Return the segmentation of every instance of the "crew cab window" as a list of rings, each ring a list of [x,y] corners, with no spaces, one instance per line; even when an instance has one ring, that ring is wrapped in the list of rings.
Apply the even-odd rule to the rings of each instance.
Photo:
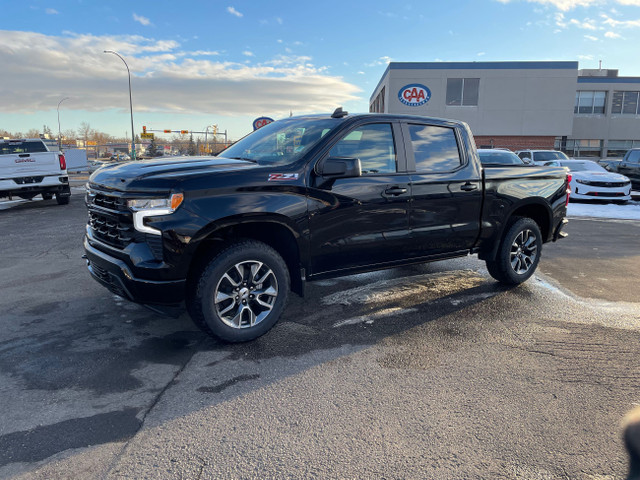
[[[461,160],[455,134],[454,129],[446,127],[410,124],[409,129],[410,137],[413,149],[416,167],[416,172],[423,173],[452,171],[461,166]]]
[[[524,158],[531,159],[531,154],[528,152],[522,152],[518,153],[518,155],[521,159],[526,159]]]
[[[332,157],[351,157],[360,159],[361,164],[362,174],[394,173],[397,171],[396,162],[396,153],[391,124],[370,124],[359,127],[351,131],[339,140],[332,148],[328,155]]]

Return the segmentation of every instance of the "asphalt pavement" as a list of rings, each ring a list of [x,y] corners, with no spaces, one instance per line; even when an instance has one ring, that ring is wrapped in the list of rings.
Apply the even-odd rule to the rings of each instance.
[[[0,405],[0,478],[317,478],[614,479],[623,477],[627,464],[618,426],[623,414],[640,401],[640,312],[633,289],[638,283],[640,222],[571,221],[568,239],[544,246],[539,275],[516,289],[496,284],[475,257],[310,283],[304,300],[293,294],[283,318],[269,334],[249,344],[225,345],[202,335],[185,316],[164,318],[112,295],[89,277],[84,263],[81,244],[86,215],[79,188],[75,186],[70,205],[59,206],[53,201],[25,202],[0,212],[0,331]]]

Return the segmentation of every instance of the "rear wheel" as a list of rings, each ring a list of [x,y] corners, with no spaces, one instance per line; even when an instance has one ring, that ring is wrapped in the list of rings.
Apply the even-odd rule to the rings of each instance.
[[[57,193],[56,194],[56,200],[58,205],[64,205],[69,204],[70,200],[70,196],[69,195],[65,196],[61,196],[61,194]]]
[[[512,285],[522,283],[531,277],[535,271],[539,262],[542,248],[542,235],[536,222],[529,218],[514,218],[508,226],[502,240],[495,259],[486,261],[487,269],[492,277],[502,283]]]
[[[285,306],[290,286],[289,272],[283,259],[274,249],[259,241],[247,240],[235,244],[223,250],[213,258],[195,280],[193,290],[188,293],[187,306],[194,323],[208,334],[229,342],[240,342],[252,340],[264,334],[273,327],[279,318]]]

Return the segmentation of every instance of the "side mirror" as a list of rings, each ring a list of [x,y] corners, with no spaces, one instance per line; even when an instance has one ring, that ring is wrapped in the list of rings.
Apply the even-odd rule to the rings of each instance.
[[[341,177],[357,177],[361,176],[361,163],[358,158],[346,157],[329,157],[320,165],[319,174],[326,177],[328,176]]]
[[[523,157],[522,160],[526,165],[532,165],[534,163],[532,159],[528,157]]]

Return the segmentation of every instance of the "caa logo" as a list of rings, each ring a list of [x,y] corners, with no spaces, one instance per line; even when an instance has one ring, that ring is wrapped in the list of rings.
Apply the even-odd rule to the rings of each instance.
[[[255,119],[253,123],[253,125],[254,131],[274,121],[272,118],[266,117],[260,117],[256,119]]]
[[[401,103],[408,106],[414,107],[423,105],[427,103],[431,96],[431,92],[428,87],[420,84],[410,84],[401,88],[398,94],[398,97]]]

